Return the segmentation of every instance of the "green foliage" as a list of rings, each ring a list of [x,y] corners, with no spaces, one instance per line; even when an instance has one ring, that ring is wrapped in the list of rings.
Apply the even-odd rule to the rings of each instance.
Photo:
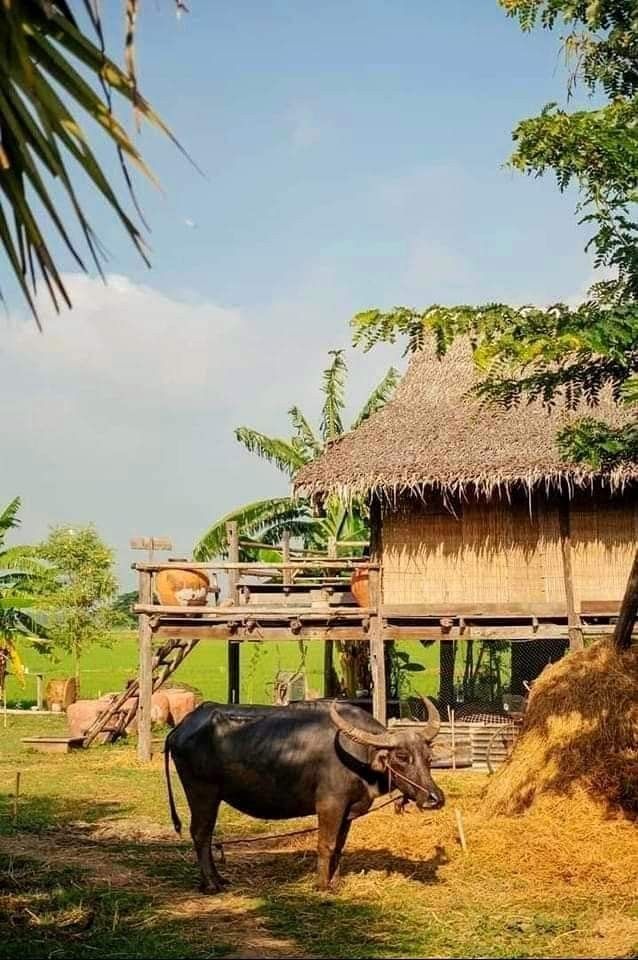
[[[127,64],[124,71],[106,54],[98,4],[87,0],[11,0],[0,5],[0,45],[3,68],[0,77],[0,124],[2,132],[0,191],[0,245],[37,322],[35,299],[37,270],[43,278],[56,311],[62,301],[71,304],[52,249],[50,234],[54,233],[82,270],[86,268],[70,230],[73,222],[96,268],[101,271],[105,254],[75,190],[76,167],[82,170],[97,196],[106,203],[146,262],[145,245],[138,227],[126,211],[94,153],[83,127],[84,120],[95,122],[116,149],[126,182],[131,187],[129,162],[155,181],[136,146],[114,113],[114,96],[132,105],[138,124],[141,117],[175,141],[168,129],[141,94],[137,84],[133,45],[136,3],[128,2]],[[88,19],[88,32],[83,29],[75,13],[83,11]],[[55,182],[60,198],[49,191]],[[44,211],[50,223],[44,224]]]
[[[279,544],[285,531],[302,543],[305,548],[325,551],[329,538],[363,542],[368,538],[366,506],[358,501],[345,508],[336,497],[327,501],[323,517],[314,516],[309,501],[286,497],[258,501],[238,508],[216,521],[194,547],[194,558],[200,561],[210,560],[227,552],[226,523],[237,521],[242,540],[253,542],[242,545],[240,555],[243,560],[280,560],[281,553],[267,550]],[[247,427],[238,427],[235,432],[236,439],[250,452],[275,465],[288,477],[292,477],[299,468],[321,454],[325,444],[342,435],[347,368],[342,349],[330,351],[331,361],[322,376],[323,404],[319,431],[315,431],[298,406],[294,406],[288,411],[293,431],[291,439],[273,438]],[[391,367],[372,392],[350,428],[354,428],[382,407],[390,399],[400,375]]]
[[[48,538],[39,546],[39,555],[49,564],[57,586],[48,623],[49,636],[53,644],[73,653],[78,675],[80,655],[92,643],[110,643],[109,631],[118,621],[113,605],[117,592],[117,581],[113,572],[114,553],[101,539],[95,527],[90,525],[73,528],[61,526],[51,529]]]
[[[573,184],[579,190],[578,216],[592,231],[587,247],[593,251],[595,264],[613,276],[593,285],[585,301],[576,308],[560,303],[545,308],[499,304],[447,306],[432,305],[420,311],[402,306],[385,311],[374,309],[359,313],[353,320],[354,342],[367,348],[405,336],[408,352],[422,348],[427,337],[434,337],[438,354],[443,355],[457,336],[468,336],[484,378],[477,391],[481,397],[506,405],[538,397],[550,405],[559,395],[571,407],[584,400],[594,406],[607,385],[617,399],[638,402],[638,233],[634,210],[638,194],[638,24],[634,0],[499,0],[509,16],[517,17],[523,29],[529,30],[539,23],[549,30],[559,25],[568,31],[563,44],[571,69],[567,92],[571,93],[579,80],[609,98],[602,107],[570,112],[549,103],[537,117],[520,121],[513,134],[516,149],[510,161],[512,168],[537,177],[552,173],[561,191]],[[636,457],[638,428],[633,424],[620,431],[590,417],[560,435],[560,445],[568,457],[597,467]]]

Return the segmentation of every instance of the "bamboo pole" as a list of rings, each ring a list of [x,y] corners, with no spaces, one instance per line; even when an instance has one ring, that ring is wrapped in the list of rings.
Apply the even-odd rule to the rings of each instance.
[[[457,829],[459,836],[461,847],[464,853],[467,853],[467,843],[464,828],[462,816],[460,809],[457,806],[455,809],[455,817]]]

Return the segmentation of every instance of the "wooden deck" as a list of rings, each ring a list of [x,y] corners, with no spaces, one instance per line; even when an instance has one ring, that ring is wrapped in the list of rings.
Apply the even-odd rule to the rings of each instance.
[[[584,636],[611,634],[620,611],[620,601],[583,601],[578,605],[542,603],[383,604],[381,589],[381,569],[378,563],[350,558],[332,558],[265,563],[222,561],[216,563],[150,562],[133,564],[139,578],[139,602],[133,609],[139,617],[140,658],[139,663],[139,703],[140,759],[150,759],[150,710],[153,681],[153,648],[160,642],[173,641],[192,645],[207,640],[228,642],[229,702],[236,702],[239,685],[239,645],[244,642],[328,640],[328,650],[334,641],[359,641],[369,645],[373,688],[373,713],[382,723],[386,720],[384,643],[399,640],[453,641],[459,639],[506,641],[565,640],[572,646],[582,646]],[[197,606],[162,605],[154,600],[154,576],[159,570],[176,568],[221,573],[228,578],[230,598],[219,602],[216,593],[210,593],[215,603]],[[369,582],[369,606],[358,606],[349,590],[349,577],[354,569],[367,571]]]

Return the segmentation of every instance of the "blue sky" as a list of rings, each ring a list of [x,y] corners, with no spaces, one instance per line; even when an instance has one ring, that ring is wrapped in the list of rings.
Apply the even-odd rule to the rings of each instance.
[[[92,203],[99,234],[112,254],[108,289],[94,278],[68,277],[77,307],[71,315],[48,319],[43,337],[15,313],[3,322],[0,374],[5,391],[3,498],[24,497],[23,539],[41,538],[51,522],[94,522],[118,551],[123,573],[132,559],[126,547],[131,534],[171,535],[183,555],[211,520],[243,501],[286,491],[285,481],[268,466],[260,465],[234,442],[231,428],[243,422],[268,432],[286,431],[286,411],[294,401],[317,413],[320,377],[328,349],[349,344],[348,322],[353,313],[370,306],[499,300],[542,303],[579,296],[593,273],[573,213],[574,197],[560,197],[553,183],[525,178],[504,168],[516,120],[537,113],[546,101],[566,99],[558,36],[537,31],[525,36],[492,0],[294,0],[191,1],[191,13],[176,23],[170,0],[145,4],[138,37],[141,86],[205,172],[203,178],[167,143],[149,129],[140,136],[143,150],[162,181],[164,195],[141,183],[140,194],[151,229],[152,271],[142,266],[109,214]],[[352,412],[400,350],[382,349],[368,356],[350,351]],[[109,2],[111,42],[120,50],[120,3]]]

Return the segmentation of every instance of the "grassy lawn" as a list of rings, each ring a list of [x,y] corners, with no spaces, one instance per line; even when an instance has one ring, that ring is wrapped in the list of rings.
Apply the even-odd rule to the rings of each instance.
[[[137,662],[137,640],[134,631],[114,632],[112,645],[108,647],[94,646],[88,650],[82,661],[81,672],[81,696],[89,698],[121,689],[127,680],[135,675]],[[278,643],[245,643],[241,649],[242,702],[271,703],[273,698],[273,681],[278,670],[296,671],[301,661],[301,652],[297,643],[289,641]],[[227,694],[226,643],[209,641],[200,643],[173,678],[198,687],[206,699],[225,701]],[[422,693],[435,694],[438,686],[438,648],[434,646],[424,648],[417,641],[400,645],[413,659],[426,667],[426,671],[410,675],[414,689]],[[59,655],[55,662],[24,644],[20,651],[31,674],[43,673],[45,680],[73,675],[72,657]],[[305,670],[309,687],[323,694],[323,642],[317,641],[306,644]],[[26,685],[22,688],[15,678],[10,678],[7,685],[8,705],[29,706],[36,703],[36,681],[34,676],[26,676]]]
[[[20,736],[58,732],[64,726],[60,718],[10,717],[0,739],[0,957],[275,957],[636,957],[638,942],[638,892],[635,885],[638,842],[634,825],[549,812],[512,819],[485,819],[480,808],[484,775],[473,773],[437,776],[448,795],[448,806],[435,814],[396,816],[391,807],[355,823],[346,849],[341,886],[330,896],[314,891],[314,837],[227,849],[229,892],[207,899],[196,892],[196,874],[189,845],[170,829],[160,757],[147,766],[138,765],[133,744],[100,747],[66,756],[25,752]],[[257,823],[223,806],[219,831],[223,837],[291,829],[296,823]],[[10,798],[16,769],[23,773],[17,825],[13,825]],[[463,809],[469,852],[460,851],[454,824],[454,808]],[[605,837],[614,837],[613,856],[605,852]],[[178,787],[178,804],[184,813],[185,803]]]

